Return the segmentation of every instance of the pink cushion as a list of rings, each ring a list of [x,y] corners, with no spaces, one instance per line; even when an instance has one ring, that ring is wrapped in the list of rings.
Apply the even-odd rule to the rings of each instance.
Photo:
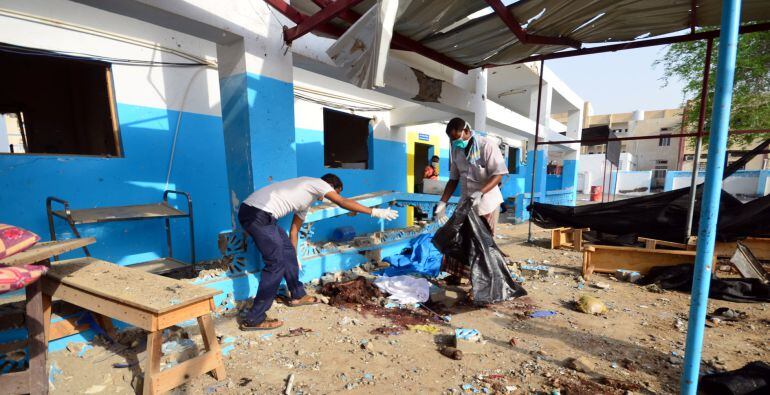
[[[42,275],[46,273],[48,269],[46,266],[34,265],[27,265],[18,267],[10,266],[0,266],[0,294],[20,289],[38,280]]]
[[[0,224],[0,259],[4,258],[25,250],[33,245],[40,240],[40,237],[34,233],[14,226],[4,224]]]

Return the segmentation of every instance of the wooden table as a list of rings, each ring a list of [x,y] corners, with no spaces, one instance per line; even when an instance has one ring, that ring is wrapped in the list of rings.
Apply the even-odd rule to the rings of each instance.
[[[96,313],[125,322],[148,331],[147,344],[147,354],[144,373],[144,395],[155,394],[170,390],[192,378],[208,372],[213,372],[215,378],[221,380],[225,378],[224,366],[210,313],[214,310],[213,296],[222,292],[216,290],[122,266],[90,257],[56,262],[43,279],[42,286],[44,303],[50,303],[52,296]],[[206,351],[200,355],[161,372],[160,366],[162,335],[163,329],[190,319],[197,319]],[[46,324],[45,333],[50,333]]]
[[[50,321],[50,298],[47,304],[42,294],[42,281],[38,280],[26,287],[26,317],[25,321],[28,332],[29,367],[26,371],[9,373],[0,376],[0,393],[5,394],[48,394],[47,354],[47,342],[45,338],[45,329]],[[95,238],[84,238],[78,239],[39,243],[24,251],[0,260],[0,264],[11,266],[21,266],[31,264],[48,265],[50,259],[54,256],[86,246],[95,242]]]

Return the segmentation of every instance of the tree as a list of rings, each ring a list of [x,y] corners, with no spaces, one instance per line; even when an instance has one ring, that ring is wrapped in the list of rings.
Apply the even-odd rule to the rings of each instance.
[[[770,129],[770,32],[758,32],[740,35],[737,54],[736,69],[730,123],[730,130]],[[655,61],[653,65],[662,65],[664,69],[664,86],[673,78],[678,78],[685,83],[685,94],[687,98],[685,117],[687,127],[690,132],[695,132],[697,128],[700,98],[707,42],[704,40],[700,41],[677,43],[669,46],[662,57]],[[715,39],[712,54],[704,130],[710,131],[711,113],[715,87],[719,40]],[[770,138],[769,134],[730,135],[730,143],[747,145],[758,139]]]

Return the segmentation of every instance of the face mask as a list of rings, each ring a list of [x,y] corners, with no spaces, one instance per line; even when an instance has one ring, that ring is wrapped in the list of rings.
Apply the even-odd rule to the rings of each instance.
[[[465,149],[468,145],[470,140],[463,140],[461,137],[460,139],[454,140],[452,142],[452,147],[458,149]]]
[[[431,163],[433,167],[434,166],[435,167],[439,165],[439,162],[437,161],[435,161]]]

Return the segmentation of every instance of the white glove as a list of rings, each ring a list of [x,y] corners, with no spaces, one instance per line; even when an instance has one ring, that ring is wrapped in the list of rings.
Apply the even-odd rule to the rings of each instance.
[[[471,201],[472,199],[473,205],[474,207],[478,206],[481,202],[481,198],[483,197],[483,193],[480,191],[475,191],[470,197]]]
[[[375,218],[384,219],[390,221],[398,218],[398,211],[388,208],[385,209],[373,208],[371,214],[371,216]]]
[[[444,225],[448,220],[448,218],[446,214],[446,203],[442,201],[440,201],[436,206],[434,214],[434,218],[440,225]]]

